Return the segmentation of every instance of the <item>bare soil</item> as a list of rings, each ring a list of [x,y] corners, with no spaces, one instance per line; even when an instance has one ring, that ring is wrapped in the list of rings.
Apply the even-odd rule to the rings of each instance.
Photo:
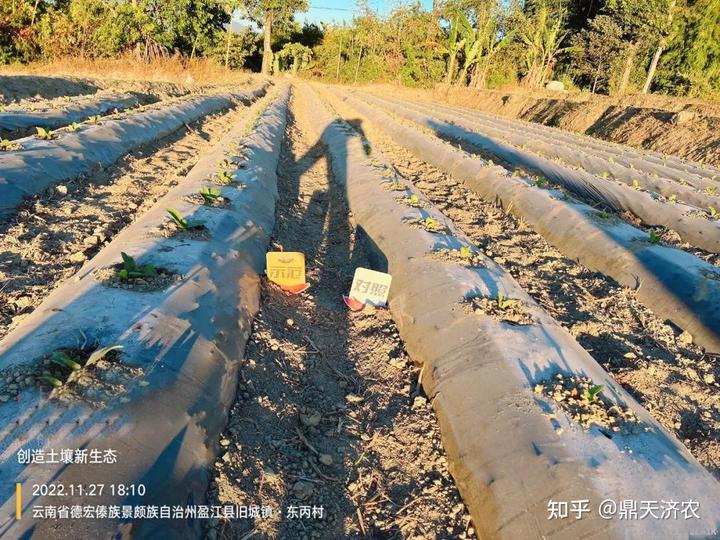
[[[53,289],[74,274],[82,263],[93,256],[118,233],[146,211],[193,167],[203,152],[219,141],[231,126],[246,119],[246,107],[239,107],[226,113],[206,117],[162,140],[132,152],[117,164],[65,185],[59,185],[26,202],[13,217],[0,225],[0,338],[4,336],[27,315],[32,312]]]
[[[658,95],[637,95],[621,98],[581,93],[512,90],[504,91],[480,91],[464,88],[450,88],[440,85],[431,90],[412,89],[396,86],[390,87],[381,85],[368,88],[380,94],[391,92],[394,96],[431,102],[440,102],[472,108],[502,116],[548,125],[618,143],[675,155],[716,166],[720,165],[720,103]],[[677,113],[682,111],[686,120],[678,122]]]
[[[221,449],[209,491],[210,504],[260,505],[273,508],[273,517],[216,522],[207,530],[207,538],[291,538],[295,539],[384,538],[474,538],[469,518],[448,470],[435,414],[418,385],[418,369],[412,366],[387,309],[370,309],[350,313],[341,297],[349,290],[355,267],[369,265],[349,217],[343,190],[329,178],[327,155],[316,134],[308,132],[305,105],[295,96],[281,159],[277,219],[272,248],[305,252],[309,291],[292,297],[265,281],[262,285],[262,305],[241,366],[236,400],[231,409],[228,427],[218,443]],[[323,507],[324,517],[293,519],[287,513],[302,506]]]
[[[598,273],[593,272],[562,255],[524,222],[485,201],[450,176],[422,161],[400,146],[355,110],[339,100],[332,99],[333,106],[364,133],[374,148],[380,148],[401,175],[412,182],[488,256],[504,267],[541,306],[571,333],[586,350],[650,411],[659,422],[682,441],[699,461],[720,479],[720,357],[708,354],[692,343],[691,336],[657,317],[638,301],[635,292]]]

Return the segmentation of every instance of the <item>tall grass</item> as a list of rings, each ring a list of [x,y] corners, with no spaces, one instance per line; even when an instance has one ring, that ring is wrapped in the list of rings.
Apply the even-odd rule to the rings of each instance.
[[[7,66],[0,66],[0,75],[20,74],[46,76],[67,76],[77,78],[95,78],[131,81],[143,81],[171,83],[186,86],[211,85],[236,85],[249,83],[253,77],[249,72],[226,70],[224,66],[211,59],[195,59],[191,60],[177,56],[159,59],[147,64],[131,53],[116,59],[86,59],[71,57],[45,62],[40,62],[23,65],[16,64]]]

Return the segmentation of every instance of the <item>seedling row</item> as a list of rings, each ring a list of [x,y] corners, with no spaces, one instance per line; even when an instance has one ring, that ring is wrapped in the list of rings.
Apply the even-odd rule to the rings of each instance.
[[[131,94],[118,94],[99,97],[79,98],[60,108],[52,109],[26,111],[21,109],[7,108],[0,109],[0,151],[5,151],[9,149],[9,141],[31,134],[51,133],[52,131],[65,126],[69,129],[74,130],[83,122],[88,121],[98,122],[103,116],[119,116],[120,111],[126,113],[138,108],[140,104],[138,98]]]
[[[335,177],[346,189],[354,221],[366,232],[394,279],[390,307],[411,357],[423,366],[422,383],[439,416],[452,471],[481,537],[551,535],[553,525],[545,518],[547,499],[560,492],[581,493],[589,499],[657,493],[679,488],[678,479],[686,474],[687,459],[671,456],[683,446],[664,430],[617,384],[567,332],[539,307],[497,263],[482,254],[434,205],[389,166],[376,147],[367,156],[367,142],[328,108],[313,94],[307,95],[321,136],[332,157]],[[646,535],[655,524],[622,524],[622,529],[608,531],[607,524],[576,521],[567,525],[563,532],[574,537],[596,534],[601,526],[605,536]],[[719,491],[720,485],[697,463],[692,478],[705,477],[703,490]],[[456,174],[464,165],[446,158]],[[699,527],[714,532],[714,521]],[[356,108],[367,118],[372,108]],[[393,131],[393,138],[404,144],[399,131]],[[385,117],[377,126],[390,127]],[[433,158],[425,151],[423,159]]]
[[[642,285],[638,290],[640,300],[660,316],[669,319],[695,337],[696,341],[712,351],[720,350],[720,332],[717,300],[720,296],[720,283],[716,267],[689,253],[662,245],[656,235],[649,234],[569,197],[563,192],[540,185],[534,180],[514,175],[501,167],[458,150],[433,136],[399,122],[387,114],[363,101],[344,94],[347,103],[380,126],[398,142],[426,161],[462,180],[473,190],[489,201],[499,201],[507,211],[525,219],[552,244],[567,256],[580,261],[587,267],[602,272],[628,287],[638,288],[638,279]]]
[[[638,169],[648,168],[648,172],[679,182],[684,180],[701,179],[715,182],[720,180],[720,169],[706,164],[648,150],[638,150],[628,146],[577,134],[549,126],[541,126],[536,123],[509,118],[459,106],[450,106],[437,103],[423,103],[424,107],[437,111],[459,114],[477,121],[481,125],[490,125],[521,134],[529,134],[544,141],[553,142],[557,146],[569,145],[578,150],[603,158],[609,162],[623,162],[628,168],[633,165]],[[416,104],[419,102],[404,101],[403,104]]]
[[[239,100],[249,102],[265,93],[265,85],[243,93],[202,96],[179,100],[175,105],[153,104],[130,116],[117,119],[92,118],[84,125],[65,130],[61,133],[40,129],[36,137],[12,141],[10,150],[0,153],[0,217],[7,218],[26,198],[42,192],[57,183],[68,181],[90,172],[99,166],[112,164],[133,149],[173,133],[185,124],[190,123],[209,114],[226,110]]]
[[[660,225],[676,231],[682,240],[694,246],[712,253],[720,253],[720,223],[712,217],[715,207],[708,202],[707,213],[696,207],[681,203],[677,198],[660,200],[652,193],[638,190],[619,181],[610,181],[593,175],[578,167],[571,168],[541,156],[472,130],[472,125],[446,122],[404,106],[386,105],[388,111],[428,128],[442,138],[466,142],[507,162],[511,166],[541,174],[540,179],[534,182],[537,187],[544,187],[546,179],[559,186],[586,202],[618,214],[629,212],[649,227]],[[390,103],[380,98],[365,96],[373,103]]]
[[[83,266],[76,278],[64,283],[0,343],[0,371],[25,370],[35,383],[23,388],[13,400],[0,404],[0,415],[9,420],[0,436],[4,458],[0,473],[7,490],[21,474],[24,481],[78,483],[91,476],[98,483],[144,484],[149,500],[173,500],[182,505],[190,498],[203,499],[206,487],[202,461],[225,423],[225,412],[233,395],[223,390],[233,379],[257,305],[257,277],[273,225],[277,158],[285,124],[289,89],[278,90],[248,110],[246,122],[232,127],[222,141],[203,157],[180,184]],[[125,457],[121,468],[23,466],[14,459],[17,448],[43,440],[45,445],[62,448],[107,445]],[[132,533],[147,538],[171,534],[165,522],[137,524]],[[26,520],[11,522],[12,536],[21,536],[26,527],[53,528],[52,522],[38,525]],[[188,436],[178,453],[166,453],[179,433],[203,433],[202,437]],[[88,535],[96,523],[74,524],[76,534]],[[179,535],[187,534],[184,522],[176,522]],[[174,467],[186,470],[181,475],[167,475]],[[104,525],[112,529],[120,524],[110,521]]]

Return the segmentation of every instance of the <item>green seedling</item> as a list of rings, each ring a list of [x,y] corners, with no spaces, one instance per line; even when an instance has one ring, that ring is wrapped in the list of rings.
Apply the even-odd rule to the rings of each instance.
[[[649,234],[648,240],[650,243],[655,245],[660,243],[661,238],[660,237],[654,230],[651,230]]]
[[[128,281],[132,279],[147,278],[152,277],[157,275],[157,270],[152,264],[138,265],[134,259],[125,252],[121,252],[121,256],[123,260],[123,266],[117,273],[118,278],[122,281]]]
[[[568,200],[569,202],[570,198],[567,192],[563,192],[562,195],[562,200],[567,202]]]
[[[77,122],[74,122],[67,126],[67,130],[70,132],[74,132],[78,130],[80,126]]]
[[[58,388],[63,386],[63,382],[56,378],[51,376],[52,375],[43,375],[39,377],[40,381],[48,385],[49,386],[54,388]]]
[[[706,194],[711,195],[716,195],[717,193],[717,187],[713,186],[711,187],[709,186],[705,188],[705,190]]]
[[[232,182],[233,178],[232,174],[231,174],[224,170],[218,170],[217,174],[216,175],[217,180],[216,180],[218,184],[226,185]]]
[[[496,300],[498,309],[503,311],[510,307],[518,302],[518,299],[506,298],[501,291],[498,291],[497,298]]]
[[[672,202],[678,201],[677,200],[677,196],[676,194],[672,194],[668,196],[668,200]]]
[[[418,196],[416,194],[412,194],[411,196],[404,199],[404,202],[408,205],[412,207],[416,207],[417,208],[422,207],[422,203]]]
[[[90,124],[96,125],[100,125],[101,123],[101,115],[97,114],[99,115],[93,115],[88,118],[87,122]]]
[[[37,135],[38,138],[42,140],[50,140],[55,138],[55,135],[53,131],[49,129],[47,129],[40,127],[36,127]]]
[[[605,179],[609,177],[609,173],[607,171],[603,171],[600,175],[600,177],[605,178]]]
[[[610,218],[610,214],[605,211],[599,211],[597,216],[604,220],[609,220]]]
[[[541,178],[537,178],[535,181],[535,186],[539,188],[543,188],[544,187],[546,183],[545,179]]]
[[[15,143],[7,139],[0,139],[0,151],[8,151],[15,150],[21,148]]]
[[[211,204],[217,200],[220,196],[220,189],[211,187],[205,186],[201,189],[200,194],[206,203]]]
[[[609,163],[615,163],[615,159],[613,157],[609,157],[608,159]]]
[[[641,185],[639,181],[636,179],[634,179],[632,183],[632,187],[637,190],[639,190],[641,189]]]
[[[372,148],[367,142],[363,142],[363,146],[365,154],[369,157],[372,153]]]
[[[597,401],[599,395],[603,387],[600,385],[596,385],[589,388],[584,391],[581,397],[585,401],[589,403],[593,403]]]
[[[82,366],[77,362],[71,356],[66,353],[62,351],[56,351],[52,353],[51,362],[73,371],[81,369]]]
[[[429,231],[434,232],[442,231],[443,227],[440,222],[430,217],[426,217],[423,223],[424,228]]]
[[[227,159],[223,159],[218,166],[220,168],[217,170],[225,169],[230,167],[234,164],[232,162]]]
[[[709,213],[710,217],[715,218],[717,218],[720,214],[720,213],[717,209],[713,207],[709,207]]]
[[[204,222],[197,220],[188,220],[183,217],[177,210],[173,208],[169,208],[167,211],[173,221],[179,229],[186,231],[197,229],[204,227]]]
[[[470,247],[468,246],[462,246],[459,251],[460,257],[464,259],[470,259],[472,256],[472,251]]]

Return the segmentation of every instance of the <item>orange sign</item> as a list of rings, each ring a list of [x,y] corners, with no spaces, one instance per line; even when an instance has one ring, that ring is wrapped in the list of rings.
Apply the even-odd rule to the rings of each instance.
[[[282,288],[292,288],[306,283],[305,278],[305,258],[303,253],[297,252],[268,252],[266,255],[266,274],[268,279]]]

